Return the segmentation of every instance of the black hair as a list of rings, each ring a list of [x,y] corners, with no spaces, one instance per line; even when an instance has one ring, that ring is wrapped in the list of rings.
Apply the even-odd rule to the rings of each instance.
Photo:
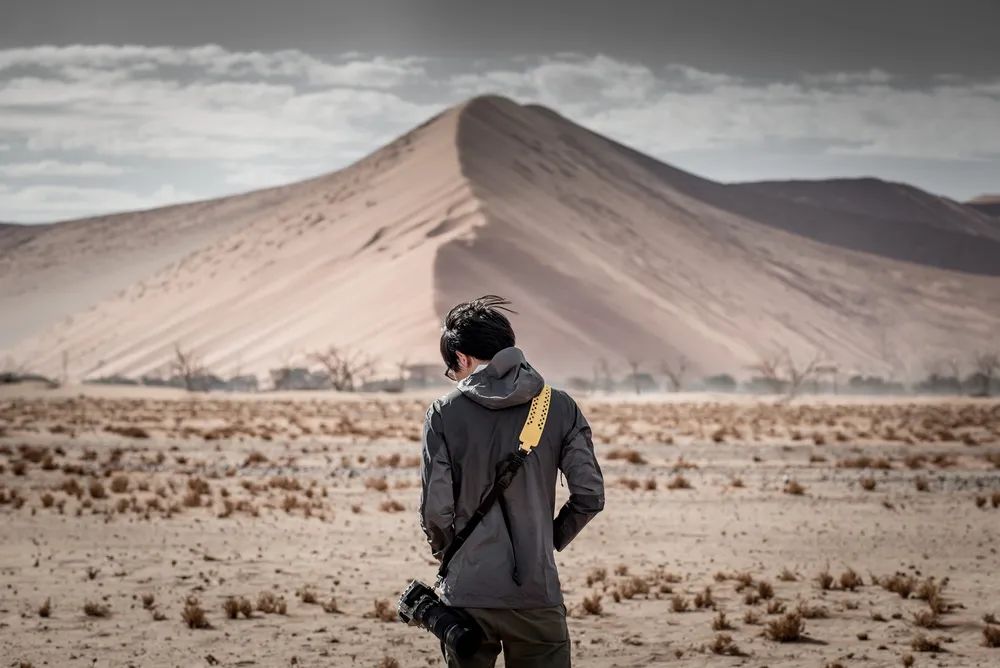
[[[458,370],[457,352],[483,360],[489,360],[502,349],[515,345],[515,335],[509,320],[500,310],[517,313],[508,307],[511,301],[495,295],[486,295],[470,301],[458,304],[449,311],[445,318],[440,341],[440,351],[444,362],[449,370]]]

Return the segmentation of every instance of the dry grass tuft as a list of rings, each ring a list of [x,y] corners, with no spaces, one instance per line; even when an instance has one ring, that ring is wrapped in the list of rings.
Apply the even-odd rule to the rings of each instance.
[[[601,615],[603,611],[603,607],[601,602],[602,598],[599,594],[593,593],[592,595],[584,597],[581,605],[582,609],[586,614],[593,615]]]
[[[911,646],[915,651],[922,652],[933,652],[935,653],[943,651],[941,638],[931,638],[922,633],[918,633],[911,641]]]
[[[683,489],[689,489],[692,487],[690,482],[681,474],[676,474],[669,482],[667,486],[670,490]]]
[[[862,488],[866,491],[874,491],[877,485],[876,481],[873,477],[869,476],[863,476],[859,481]]]
[[[789,480],[785,485],[783,491],[784,493],[792,495],[803,495],[805,492],[805,487],[796,481],[794,480]]]
[[[388,599],[376,599],[374,602],[374,617],[384,622],[392,622],[399,621],[396,609],[392,605]]]
[[[679,613],[686,612],[689,608],[689,602],[685,597],[679,594],[675,594],[671,599],[671,608],[674,612]]]
[[[741,652],[729,634],[719,633],[715,637],[708,648],[715,654],[719,655],[740,656]]]
[[[857,588],[863,585],[863,579],[852,569],[848,567],[848,570],[842,573],[839,580],[841,588],[845,590],[853,591]]]
[[[90,617],[103,618],[109,617],[111,613],[110,606],[97,602],[87,601],[84,606],[83,610],[85,614]]]
[[[896,593],[902,598],[906,599],[914,592],[917,586],[917,580],[912,576],[899,573],[894,574],[894,575],[880,579],[878,583],[884,589],[891,592]]]
[[[259,594],[256,604],[256,609],[261,612],[267,614],[279,614],[283,615],[287,613],[287,604],[284,597],[278,596],[272,592],[268,591],[264,591]]]
[[[1000,648],[1000,626],[988,625],[983,628],[983,644],[987,647],[996,648]]]
[[[789,613],[776,620],[769,622],[765,628],[764,633],[768,639],[779,642],[794,642],[800,640],[804,631],[805,625],[803,618],[797,611],[793,613]]]
[[[39,617],[45,618],[49,618],[51,614],[51,599],[47,598],[43,604],[37,610]]]
[[[401,503],[393,499],[389,499],[382,502],[379,507],[382,512],[400,512],[405,510],[405,506]]]
[[[589,571],[591,572],[587,575],[586,582],[588,587],[593,585],[598,582],[605,582],[607,577],[607,568],[599,567]]]
[[[733,629],[732,625],[728,622],[725,612],[720,610],[712,622],[712,629],[716,631],[731,630]]]
[[[700,609],[709,608],[714,608],[715,604],[711,588],[710,586],[706,586],[703,591],[696,594],[693,601],[696,608]]]
[[[185,600],[185,605],[181,613],[181,618],[190,629],[207,629],[212,627],[207,619],[204,609],[200,605],[198,598],[194,596],[190,596]]]

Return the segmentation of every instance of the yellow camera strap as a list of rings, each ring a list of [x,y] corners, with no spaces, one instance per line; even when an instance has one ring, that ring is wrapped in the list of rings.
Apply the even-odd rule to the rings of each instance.
[[[551,386],[546,384],[540,393],[532,399],[528,416],[519,437],[521,451],[528,453],[539,443],[548,415],[551,399]]]

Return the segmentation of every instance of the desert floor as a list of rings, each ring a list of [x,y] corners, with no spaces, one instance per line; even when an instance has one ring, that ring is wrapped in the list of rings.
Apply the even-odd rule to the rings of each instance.
[[[180,392],[87,387],[52,390],[0,387],[0,655],[5,666],[416,666],[441,664],[433,636],[393,620],[394,601],[411,576],[432,581],[434,569],[417,521],[419,432],[429,396],[275,395],[189,398]],[[684,395],[639,400],[580,398],[592,425],[607,487],[606,509],[565,552],[557,554],[570,620],[575,666],[900,666],[910,654],[916,666],[1000,666],[1000,626],[1000,569],[1000,402],[983,400],[800,398],[783,405],[775,400]],[[803,625],[797,641],[771,638]]]

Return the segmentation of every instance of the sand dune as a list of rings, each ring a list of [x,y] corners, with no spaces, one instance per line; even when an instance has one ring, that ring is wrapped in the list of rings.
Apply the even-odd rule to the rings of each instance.
[[[448,110],[351,167],[310,181],[215,201],[47,226],[34,230],[0,227],[0,309],[16,316],[3,327],[0,356],[57,376],[66,350],[71,378],[164,373],[175,343],[197,350],[216,374],[257,373],[302,360],[306,353],[333,344],[363,349],[379,358],[386,374],[400,361],[435,363],[439,318],[450,304],[488,291],[508,295],[516,302],[519,342],[552,378],[590,374],[597,358],[619,367],[630,357],[652,370],[661,360],[685,354],[700,373],[739,372],[761,355],[784,345],[800,359],[821,352],[847,369],[920,376],[930,360],[990,346],[1000,323],[1000,237],[987,217],[965,206],[898,184],[863,181],[724,185],[696,177],[602,138],[546,109],[485,96]]]

